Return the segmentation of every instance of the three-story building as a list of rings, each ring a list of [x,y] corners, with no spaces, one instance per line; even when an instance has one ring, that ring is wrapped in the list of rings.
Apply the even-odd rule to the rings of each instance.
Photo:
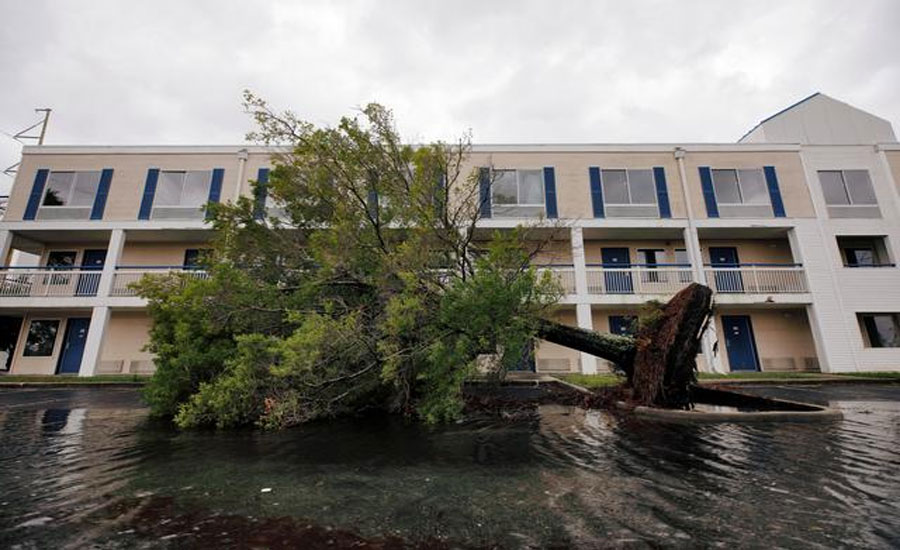
[[[701,369],[723,372],[743,370],[839,372],[900,369],[900,193],[900,147],[889,122],[818,93],[767,119],[734,144],[570,145],[476,145],[468,160],[472,170],[481,169],[484,205],[479,229],[489,233],[544,219],[550,241],[537,260],[541,269],[552,270],[565,291],[557,316],[563,322],[592,330],[628,333],[639,306],[650,299],[664,300],[694,280],[713,288],[717,313],[704,339]],[[145,349],[150,325],[145,302],[128,286],[143,275],[178,270],[202,278],[197,259],[212,237],[202,207],[209,201],[227,201],[252,192],[251,180],[267,181],[271,149],[250,146],[144,147],[46,146],[25,148],[0,231],[0,369],[13,374],[63,374],[150,373],[154,359]],[[538,372],[595,372],[609,368],[602,359],[543,342],[535,353]]]

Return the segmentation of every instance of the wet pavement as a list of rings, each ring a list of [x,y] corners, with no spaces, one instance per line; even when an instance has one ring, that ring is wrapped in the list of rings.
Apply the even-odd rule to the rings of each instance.
[[[761,387],[741,386],[740,391],[829,405],[843,410],[844,420],[829,423],[667,424],[560,406],[542,406],[539,418],[514,422],[485,418],[433,429],[383,417],[314,425],[278,433],[236,432],[178,432],[149,420],[136,390],[104,388],[46,389],[0,389],[0,548],[223,548],[236,547],[353,548],[710,547],[773,548],[898,547],[900,539],[900,385],[849,385]]]

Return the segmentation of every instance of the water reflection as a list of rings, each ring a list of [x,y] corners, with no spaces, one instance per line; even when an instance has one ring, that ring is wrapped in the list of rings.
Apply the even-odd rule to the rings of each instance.
[[[629,545],[775,547],[896,546],[900,541],[900,495],[898,433],[900,387],[749,388],[783,398],[816,401],[843,409],[845,420],[829,424],[667,424],[561,406],[543,406],[537,419],[517,422],[483,419],[431,430],[387,418],[317,425],[282,433],[180,433],[149,423],[135,393],[127,390],[0,391],[0,542],[2,546],[43,547],[203,545],[203,532],[191,528],[213,518],[240,517],[250,526],[258,517],[286,517],[348,529],[366,536],[396,535],[414,541],[430,537],[466,545],[498,544],[510,548],[556,545],[588,548]],[[237,543],[217,539],[215,546],[226,547]]]

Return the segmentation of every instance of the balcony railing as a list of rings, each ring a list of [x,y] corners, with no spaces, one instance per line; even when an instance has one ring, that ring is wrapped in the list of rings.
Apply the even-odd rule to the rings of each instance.
[[[96,296],[100,284],[101,271],[94,269],[90,270],[74,268],[27,268],[5,267],[0,270],[0,297],[89,297]]]
[[[563,294],[575,294],[576,290],[574,266],[568,265],[548,265],[544,266],[536,266],[537,274],[541,275],[546,272],[550,272],[562,289]]]
[[[186,266],[119,266],[116,270],[115,276],[112,287],[110,291],[110,296],[119,297],[132,297],[137,295],[137,291],[132,285],[139,281],[146,275],[163,275],[176,273],[185,275],[193,279],[205,279],[209,277],[208,273],[204,270]]]
[[[586,271],[587,279],[588,293],[594,295],[626,294],[671,295],[676,293],[694,281],[691,266],[684,264],[650,264],[632,265],[628,267],[588,266]]]
[[[706,276],[709,286],[716,292],[722,294],[762,294],[785,293],[805,293],[809,292],[803,265],[795,264],[737,264],[733,266],[705,266]]]

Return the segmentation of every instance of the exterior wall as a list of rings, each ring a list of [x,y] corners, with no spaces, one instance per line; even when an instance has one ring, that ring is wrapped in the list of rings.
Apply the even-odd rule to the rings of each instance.
[[[133,312],[129,311],[112,311],[101,355],[101,365],[105,373],[116,372],[128,373],[135,372],[146,372],[153,359],[152,353],[142,349],[149,343],[149,332],[151,325],[151,320],[147,313],[142,311]],[[138,365],[133,362],[144,362]]]
[[[900,192],[900,149],[895,151],[886,151],[885,154],[886,159],[889,165],[895,188],[899,194]]]
[[[571,245],[569,241],[554,240],[545,242],[534,258],[533,263],[540,265],[572,265],[572,254]]]
[[[536,347],[535,351],[536,367],[538,372],[567,372],[561,365],[568,362],[568,372],[577,372],[581,370],[579,352],[553,343],[541,340]],[[554,315],[552,319],[563,324],[571,326],[577,326],[576,314],[573,308],[561,309]]]
[[[660,249],[665,251],[665,258],[657,260],[662,263],[674,263],[674,259],[675,249],[685,249],[684,243],[680,241],[664,240],[606,240],[586,239],[584,243],[585,249],[586,264],[602,264],[602,248],[628,248],[632,263],[641,263],[638,252],[641,249]]]
[[[748,315],[750,319],[760,363],[760,371],[803,370],[809,359],[817,357],[814,341],[806,313],[803,309],[780,310],[738,309],[730,310],[718,312],[715,319],[718,334],[723,335],[721,315]],[[728,356],[724,338],[720,336],[719,353],[724,365],[728,365]],[[790,368],[788,364],[789,359],[793,361],[794,367]]]
[[[126,243],[123,249],[119,265],[128,266],[182,266],[186,249],[195,249],[210,248],[210,243],[202,242],[168,243],[160,243],[144,242]]]
[[[788,264],[795,263],[792,254],[789,242],[783,239],[742,239],[738,240],[728,239],[704,239],[700,242],[704,264],[710,264],[709,247],[737,247],[738,258],[741,263],[773,263]]]
[[[51,375],[55,373],[60,354],[68,317],[90,317],[90,312],[74,316],[72,312],[48,311],[49,312],[30,313],[25,315],[17,344],[14,358],[9,373],[15,375]],[[52,355],[48,357],[27,357],[23,355],[30,324],[33,320],[60,320]]]
[[[806,182],[802,163],[798,154],[794,152],[768,151],[770,152],[688,152],[685,158],[685,167],[687,182],[687,192],[694,215],[698,218],[708,218],[700,180],[699,167],[708,166],[715,169],[744,168],[749,169],[771,166],[775,168],[787,218],[811,218],[815,216]]]
[[[238,166],[238,157],[233,154],[185,154],[174,152],[166,154],[93,154],[89,155],[73,154],[24,154],[10,196],[8,209],[5,220],[22,220],[37,170],[43,168],[54,170],[99,170],[112,167],[114,171],[105,208],[103,219],[111,221],[129,221],[137,219],[149,167],[164,170],[209,170],[215,168],[224,168],[223,197],[227,196],[226,191],[233,188]]]
[[[549,153],[533,152],[523,153],[501,152],[476,152],[471,155],[463,169],[464,174],[471,173],[479,167],[490,166],[499,169],[540,169],[544,167],[554,167],[556,181],[558,214],[561,219],[593,219],[593,215],[589,175],[589,167],[596,166],[603,168],[639,168],[648,169],[658,166],[665,167],[670,205],[673,218],[685,218],[686,214],[679,186],[677,165],[671,152],[648,153],[630,152],[606,153]]]

